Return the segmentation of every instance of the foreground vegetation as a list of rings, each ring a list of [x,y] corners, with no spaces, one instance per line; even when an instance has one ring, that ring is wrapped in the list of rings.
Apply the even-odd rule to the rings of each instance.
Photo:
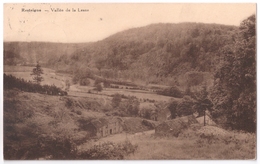
[[[23,92],[18,89],[5,89],[4,94],[4,155],[5,159],[37,159],[41,158],[48,159],[95,159],[99,157],[93,155],[89,156],[80,154],[77,150],[77,147],[86,142],[93,139],[92,135],[88,130],[86,124],[94,118],[106,117],[105,110],[107,105],[100,103],[100,99],[92,98],[64,97],[35,93]],[[123,143],[115,146],[115,150],[124,154],[122,155],[113,158],[121,159],[128,153],[128,147],[132,143]],[[150,129],[141,123],[142,119],[136,117],[134,122],[138,123],[139,129],[131,129],[132,125],[131,117],[129,117],[125,124],[128,124],[127,128],[131,130]],[[131,149],[130,153],[135,150],[133,146],[133,150]],[[120,151],[116,149],[120,147]]]
[[[167,138],[167,137],[158,138],[153,135],[140,135],[132,137],[127,141],[114,143],[113,137],[103,144],[98,144],[98,142],[87,148],[79,151],[78,147],[83,144],[91,140],[90,135],[84,126],[86,122],[92,118],[101,117],[106,116],[102,112],[103,105],[99,103],[99,100],[91,99],[65,97],[61,99],[57,96],[52,96],[35,93],[28,93],[17,90],[5,90],[4,95],[4,155],[5,159],[251,159],[255,158],[256,137],[254,133],[250,133],[230,131],[215,127],[202,127],[199,125],[195,125],[181,132],[178,137]],[[148,130],[152,128],[142,125],[142,119],[138,118],[127,117],[122,119],[127,124],[126,128],[132,133],[139,132],[138,130],[144,129]]]
[[[126,159],[134,160],[132,159],[138,160],[142,159],[146,160],[159,159],[157,160],[163,159],[167,160],[172,159],[194,159],[192,160],[201,159],[256,159],[256,135],[249,133],[245,133],[230,131],[224,131],[223,129],[212,127],[206,127],[207,130],[211,130],[211,132],[204,131],[196,129],[197,130],[191,128],[185,131],[176,138],[174,137],[162,137],[160,138],[152,136],[141,136],[131,141],[139,146],[137,150],[134,154],[129,155]],[[223,134],[223,131],[227,133]]]
[[[14,89],[14,88],[18,89],[22,91],[38,93],[53,95],[67,95],[67,92],[64,91],[54,85],[41,85],[37,83],[34,83],[30,81],[27,81],[21,78],[16,78],[15,76],[9,75],[4,74],[4,89]]]

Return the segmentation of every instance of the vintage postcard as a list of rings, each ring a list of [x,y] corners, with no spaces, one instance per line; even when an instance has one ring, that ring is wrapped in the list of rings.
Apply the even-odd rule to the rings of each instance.
[[[202,3],[100,3],[5,3],[4,8],[3,19],[4,35],[3,46],[4,76],[3,126],[4,136],[4,160],[184,160],[217,160],[222,159],[249,160],[256,159],[256,4],[250,3],[210,4]]]

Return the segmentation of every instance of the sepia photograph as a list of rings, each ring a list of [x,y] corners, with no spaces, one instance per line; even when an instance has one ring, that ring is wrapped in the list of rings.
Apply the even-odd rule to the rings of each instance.
[[[175,3],[3,3],[3,139],[3,157],[5,161],[14,160],[157,160],[256,160],[257,123],[256,58],[256,3]]]

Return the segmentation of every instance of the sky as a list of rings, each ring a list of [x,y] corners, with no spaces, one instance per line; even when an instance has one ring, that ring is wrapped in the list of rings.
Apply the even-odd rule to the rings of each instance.
[[[63,3],[57,4],[43,3],[45,4],[4,4],[4,21],[3,25],[4,31],[4,41],[38,41],[61,42],[67,43],[74,42],[92,42],[100,40],[118,32],[132,28],[144,26],[155,23],[170,23],[191,22],[214,23],[239,26],[240,22],[256,12],[256,4],[252,3],[226,4],[221,3],[215,4],[195,4],[187,3],[183,4],[179,3],[161,3],[125,4],[93,4],[89,3],[73,4],[74,3],[67,4]],[[29,9],[42,10],[39,12],[28,12]],[[54,9],[58,10],[55,13]]]

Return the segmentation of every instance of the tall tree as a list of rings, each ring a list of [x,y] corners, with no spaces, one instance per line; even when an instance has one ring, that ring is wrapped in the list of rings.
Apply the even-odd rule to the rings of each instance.
[[[42,76],[43,73],[44,75],[43,70],[40,65],[38,61],[37,63],[31,74],[32,77],[33,75],[32,79],[33,77],[33,81],[37,83],[38,84],[39,84],[44,80]]]
[[[101,70],[105,67],[106,61],[104,57],[102,59],[102,57],[100,54],[98,58],[97,56],[97,59],[95,61],[95,65],[98,70],[99,70],[100,76],[102,75],[101,72]]]
[[[223,55],[223,59],[221,63],[218,67],[215,74],[215,82],[212,94],[213,100],[215,107],[215,113],[214,111],[216,117],[224,117],[226,121],[225,123],[235,129],[243,130],[251,132],[256,132],[256,48],[256,38],[255,19],[255,15],[252,15],[241,23],[239,28],[239,32],[234,43],[226,46],[222,49]]]
[[[204,83],[201,90],[196,92],[193,94],[192,95],[194,99],[194,104],[193,106],[194,112],[195,110],[198,114],[198,118],[199,117],[204,115],[205,117],[205,111],[207,110],[211,111],[213,105],[211,101],[208,97],[207,85]]]
[[[112,101],[112,105],[114,108],[118,107],[122,100],[121,95],[117,93],[113,95]]]
[[[168,108],[171,113],[171,119],[175,119],[177,115],[177,110],[178,102],[175,100],[172,101],[172,99],[168,106]]]

